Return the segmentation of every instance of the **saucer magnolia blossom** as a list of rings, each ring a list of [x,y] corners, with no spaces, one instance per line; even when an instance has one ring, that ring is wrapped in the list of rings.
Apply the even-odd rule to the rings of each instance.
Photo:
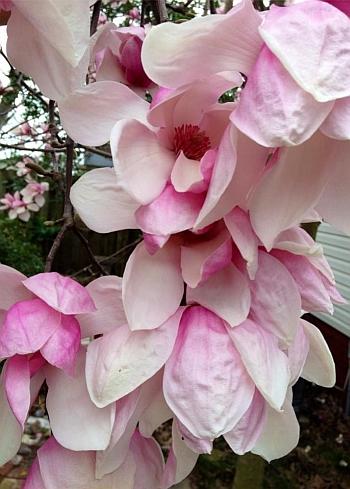
[[[90,401],[84,378],[85,350],[80,346],[81,328],[77,318],[81,315],[83,319],[83,337],[88,333],[85,324],[93,319],[99,321],[100,316],[88,291],[76,282],[56,273],[46,273],[27,278],[12,268],[0,265],[0,278],[6,285],[2,290],[0,301],[0,359],[7,358],[1,377],[0,398],[0,419],[2,434],[0,445],[0,464],[4,463],[14,456],[21,442],[22,429],[30,407],[36,397],[45,378],[48,386],[47,404],[52,430],[63,445],[74,450],[103,449],[108,445],[114,420],[114,405],[105,410],[97,409]],[[101,305],[100,292],[101,286],[100,282],[89,287]],[[82,431],[82,423],[87,423]]]

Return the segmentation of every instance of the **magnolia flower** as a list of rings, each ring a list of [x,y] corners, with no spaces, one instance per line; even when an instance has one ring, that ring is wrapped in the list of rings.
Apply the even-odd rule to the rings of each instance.
[[[28,122],[24,122],[24,123],[20,125],[20,126],[13,130],[13,133],[18,136],[33,136],[35,133],[34,129],[32,128]]]
[[[21,221],[27,222],[30,218],[30,212],[28,211],[36,212],[39,210],[39,206],[35,203],[27,203],[23,201],[20,194],[17,190],[13,195],[9,193],[5,194],[4,198],[0,199],[0,203],[3,204],[0,208],[0,210],[9,210],[8,214],[10,219],[15,219],[18,217]]]
[[[33,202],[40,208],[45,204],[45,199],[43,194],[49,190],[49,183],[45,182],[40,183],[38,182],[29,182],[25,188],[21,190],[21,194],[25,203],[29,204]]]
[[[0,384],[0,417],[3,435],[0,442],[0,466],[12,458],[20,446],[23,426],[30,407],[34,401],[44,380],[48,384],[47,404],[52,431],[63,446],[73,450],[104,450],[109,444],[116,410],[114,404],[102,410],[95,407],[90,400],[85,381],[85,349],[80,346],[80,338],[85,335],[85,331],[78,322],[81,316],[87,323],[93,318],[98,322],[101,318],[88,291],[70,278],[63,277],[56,273],[46,273],[27,278],[14,269],[0,265],[0,278],[6,285],[0,297],[1,320],[0,333],[0,358],[7,358],[2,372]],[[99,284],[93,284],[98,303],[103,302],[98,292],[101,288]],[[116,317],[112,312],[109,316],[111,321]]]
[[[28,175],[32,170],[25,165],[28,163],[33,163],[33,160],[29,157],[24,157],[22,161],[17,162],[15,166],[17,170],[16,169],[17,176],[22,177]]]

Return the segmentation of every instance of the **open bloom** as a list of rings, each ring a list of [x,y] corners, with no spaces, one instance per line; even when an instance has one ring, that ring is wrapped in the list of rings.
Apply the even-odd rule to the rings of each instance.
[[[37,203],[32,201],[26,202],[21,198],[20,192],[16,191],[13,195],[7,192],[4,197],[0,199],[1,207],[0,205],[0,210],[8,210],[8,215],[10,219],[14,219],[18,218],[26,223],[30,218],[30,211],[35,212],[39,211],[39,207]]]
[[[29,182],[25,188],[21,190],[21,194],[23,198],[23,201],[27,204],[34,202],[36,204],[41,207],[45,204],[45,200],[44,195],[49,189],[49,183],[45,182],[39,183],[41,182]]]
[[[88,291],[73,280],[54,273],[46,273],[27,278],[15,270],[1,264],[0,271],[0,279],[5,285],[0,300],[1,315],[0,338],[0,359],[7,358],[2,372],[0,385],[0,416],[3,435],[0,442],[0,465],[12,458],[20,445],[23,426],[30,407],[34,401],[44,380],[48,386],[47,404],[52,430],[61,444],[73,450],[104,449],[108,445],[113,425],[115,409],[113,405],[104,410],[96,408],[90,400],[85,381],[85,349],[80,346],[81,330],[77,316],[92,315],[97,321],[99,317]],[[80,423],[87,423],[83,430]]]

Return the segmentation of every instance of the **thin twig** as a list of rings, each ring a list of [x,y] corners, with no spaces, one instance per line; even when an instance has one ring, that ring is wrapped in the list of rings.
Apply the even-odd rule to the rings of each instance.
[[[13,149],[20,151],[33,152],[42,152],[46,153],[59,152],[64,152],[64,149],[58,149],[54,148],[50,149],[44,148],[29,148],[24,146],[18,145],[13,145],[4,143],[0,143],[0,146],[4,148]]]
[[[157,0],[156,3],[159,16],[159,23],[163,23],[169,21],[168,14],[165,0]]]
[[[75,227],[74,230],[75,233],[78,237],[85,247],[88,253],[93,264],[95,264],[98,269],[102,275],[108,275],[108,273],[97,259],[94,254],[90,246],[88,239],[84,236],[80,230]]]
[[[109,152],[101,150],[97,148],[80,144],[76,145],[80,148],[82,148],[92,153],[109,158],[112,158],[112,156]]]
[[[69,227],[68,223],[64,223],[61,228],[56,237],[52,245],[47,257],[45,267],[45,272],[49,272],[51,271],[54,259],[61,245],[62,240],[65,234]]]
[[[94,5],[93,10],[90,27],[90,36],[91,36],[95,33],[97,29],[100,12],[102,1],[103,0],[98,0]]]

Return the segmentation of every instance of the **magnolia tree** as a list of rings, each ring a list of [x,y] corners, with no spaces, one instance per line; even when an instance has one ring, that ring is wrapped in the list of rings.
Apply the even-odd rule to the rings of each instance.
[[[35,80],[51,112],[51,130],[58,116],[67,135],[56,148],[65,154],[65,205],[60,229],[48,257],[45,272],[28,278],[8,266],[0,265],[0,359],[4,360],[0,388],[0,464],[6,463],[18,450],[26,417],[45,380],[47,387],[46,404],[53,436],[41,447],[24,487],[28,489],[168,489],[191,473],[200,453],[211,453],[214,441],[222,435],[236,455],[251,451],[269,461],[284,456],[298,444],[299,426],[292,405],[292,387],[300,377],[329,388],[335,384],[335,370],[331,354],[319,330],[301,317],[307,311],[333,312],[333,303],[343,303],[321,247],[300,227],[302,223],[324,220],[350,235],[350,97],[350,9],[346,0],[304,0],[262,9],[262,2],[242,0],[218,9],[218,14],[199,16],[184,22],[169,22],[164,2],[143,3],[140,23],[120,28],[104,19],[97,28],[101,3],[87,0],[1,0],[2,10],[9,11],[7,57],[16,70]],[[101,276],[86,286],[52,271],[52,262],[66,231],[75,225],[76,214],[91,229],[102,234],[125,229],[139,229],[143,237],[130,256],[123,277]],[[72,186],[72,164],[75,148],[101,146],[109,142],[114,166],[87,171]],[[157,428],[172,419],[172,445],[165,461],[153,434]],[[40,206],[46,186],[28,182],[29,187],[14,198]],[[1,203],[21,215],[8,196]]]

